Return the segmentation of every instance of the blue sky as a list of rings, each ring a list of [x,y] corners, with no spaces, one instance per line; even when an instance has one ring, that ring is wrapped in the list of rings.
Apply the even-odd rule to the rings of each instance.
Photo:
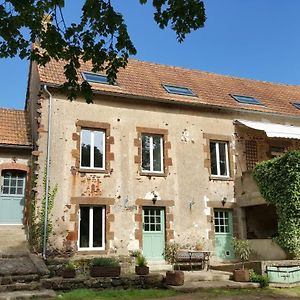
[[[243,0],[205,0],[206,6],[207,20],[204,28],[190,34],[181,45],[176,40],[175,33],[170,30],[160,30],[152,18],[153,11],[151,5],[141,6],[138,0],[114,0],[113,2],[124,16],[127,23],[129,32],[138,52],[135,58],[153,62],[190,68],[223,74],[274,82],[278,82],[290,84],[300,84],[300,1],[258,0],[247,1]],[[0,107],[23,108],[26,91],[28,68],[29,62],[15,59],[0,59]],[[72,21],[80,16],[80,6],[81,0],[66,0],[65,17],[67,21]]]

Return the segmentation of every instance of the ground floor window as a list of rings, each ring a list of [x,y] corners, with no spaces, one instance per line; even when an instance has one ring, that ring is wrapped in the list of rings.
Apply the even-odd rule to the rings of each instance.
[[[80,206],[79,225],[79,250],[104,250],[105,244],[105,208],[98,206]]]

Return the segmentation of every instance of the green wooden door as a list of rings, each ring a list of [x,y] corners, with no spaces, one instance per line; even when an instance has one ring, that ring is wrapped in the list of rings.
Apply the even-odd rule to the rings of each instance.
[[[145,207],[143,210],[143,253],[146,258],[150,261],[154,261],[163,260],[163,255],[165,243],[165,226],[164,209],[160,208]]]
[[[0,202],[0,224],[23,224],[23,217],[25,197],[24,198],[25,190],[25,173],[16,171],[2,171],[1,181]]]
[[[231,210],[219,209],[215,209],[214,212],[215,239],[215,250],[217,258],[222,261],[226,260],[230,260],[234,258],[234,252],[232,244],[233,233],[232,212]]]

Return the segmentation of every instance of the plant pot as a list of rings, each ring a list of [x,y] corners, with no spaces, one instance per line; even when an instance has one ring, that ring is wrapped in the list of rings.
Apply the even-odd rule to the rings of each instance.
[[[119,266],[92,266],[90,270],[90,275],[93,277],[119,277],[121,272],[121,267]]]
[[[237,269],[239,270],[234,270],[233,273],[233,277],[234,281],[241,282],[248,282],[250,281],[250,277],[249,270],[247,269]]]
[[[149,273],[149,267],[147,266],[135,266],[135,273],[138,275],[148,275]]]
[[[167,271],[166,274],[166,284],[168,285],[179,286],[184,284],[184,273],[181,271]]]
[[[76,270],[69,270],[67,269],[63,271],[62,277],[65,278],[75,278],[76,276]]]

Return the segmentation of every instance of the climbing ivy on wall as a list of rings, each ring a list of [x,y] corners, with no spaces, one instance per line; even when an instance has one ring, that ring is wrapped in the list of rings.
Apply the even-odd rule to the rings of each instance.
[[[52,189],[49,185],[48,197],[47,222],[47,224],[46,241],[48,238],[53,229],[53,225],[51,216],[51,212],[53,208],[55,198],[57,193],[58,186],[57,183]],[[43,196],[41,209],[40,213],[39,230],[40,244],[40,248],[42,248],[44,235],[45,218],[46,208],[46,177],[47,179],[46,172],[46,168],[45,170],[43,180],[43,192],[44,190]]]
[[[31,199],[30,208],[31,208],[30,215],[29,228],[30,228],[29,232],[30,242],[31,246],[35,251],[40,252],[42,251],[44,232],[45,217],[46,207],[46,167],[45,169],[43,179],[43,196],[41,206],[37,208],[36,190],[35,192],[36,182],[36,177],[34,171],[32,171],[31,195]],[[50,217],[53,206],[55,198],[57,193],[58,185],[56,184],[53,188],[49,188],[48,199],[48,217],[47,236],[47,240],[52,230],[53,225]]]
[[[29,242],[31,246],[31,247],[35,249],[35,242],[37,237],[36,234],[36,178],[35,171],[34,167],[35,163],[34,159],[32,159],[31,176],[31,183],[30,202],[29,222],[29,229],[28,234],[29,232]]]
[[[278,237],[276,237],[276,242],[294,258],[300,258],[300,151],[291,151],[280,157],[265,161],[257,164],[253,171],[253,176],[259,188],[262,195],[268,203],[273,204],[276,208],[278,219]]]

